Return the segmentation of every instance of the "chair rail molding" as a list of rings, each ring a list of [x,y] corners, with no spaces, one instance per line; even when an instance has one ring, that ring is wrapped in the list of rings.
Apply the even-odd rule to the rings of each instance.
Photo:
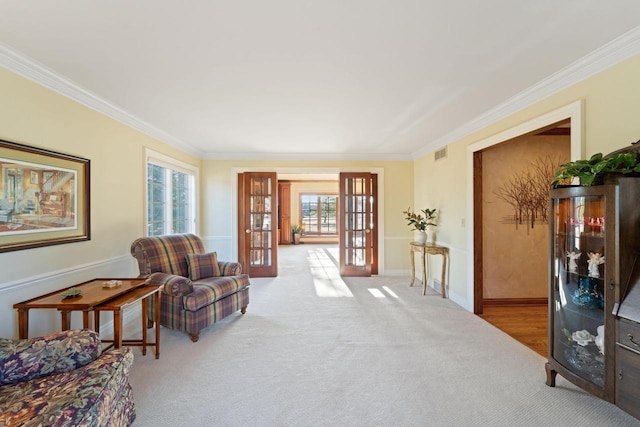
[[[33,286],[55,283],[68,283],[67,287],[78,281],[75,276],[85,277],[88,280],[95,277],[105,277],[105,272],[118,271],[131,271],[135,273],[135,260],[129,255],[123,255],[121,256],[84,264],[77,265],[35,276],[28,277],[0,284],[0,294],[16,291]],[[112,275],[115,273],[108,273],[107,275]],[[136,273],[132,278],[137,276]],[[120,273],[119,276],[124,276]]]

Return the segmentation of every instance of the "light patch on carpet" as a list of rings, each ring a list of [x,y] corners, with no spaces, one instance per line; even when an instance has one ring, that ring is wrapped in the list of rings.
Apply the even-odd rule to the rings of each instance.
[[[383,286],[382,288],[392,297],[396,299],[398,299],[399,298],[397,294],[392,291],[388,286]]]
[[[354,297],[346,284],[340,276],[338,267],[335,262],[323,248],[317,248],[308,251],[307,260],[312,277],[314,286],[317,296],[322,297],[338,298],[343,297]]]
[[[383,292],[376,288],[368,288],[368,291],[376,298],[386,298],[386,297]]]

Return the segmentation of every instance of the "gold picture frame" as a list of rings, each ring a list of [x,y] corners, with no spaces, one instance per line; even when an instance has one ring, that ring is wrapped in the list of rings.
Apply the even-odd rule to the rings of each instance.
[[[83,158],[8,141],[0,140],[0,252],[14,251],[46,246],[90,240],[90,160]]]

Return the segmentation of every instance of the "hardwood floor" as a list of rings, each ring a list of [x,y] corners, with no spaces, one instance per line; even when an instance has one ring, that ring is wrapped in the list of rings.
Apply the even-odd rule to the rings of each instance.
[[[486,306],[486,304],[483,309],[484,313],[479,316],[488,322],[546,358],[548,355],[548,309],[547,305],[539,305]]]

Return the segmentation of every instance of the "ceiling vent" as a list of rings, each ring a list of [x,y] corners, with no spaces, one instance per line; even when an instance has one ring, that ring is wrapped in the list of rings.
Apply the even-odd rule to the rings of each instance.
[[[435,152],[435,160],[437,161],[443,159],[447,157],[447,148],[445,145],[445,147]]]

